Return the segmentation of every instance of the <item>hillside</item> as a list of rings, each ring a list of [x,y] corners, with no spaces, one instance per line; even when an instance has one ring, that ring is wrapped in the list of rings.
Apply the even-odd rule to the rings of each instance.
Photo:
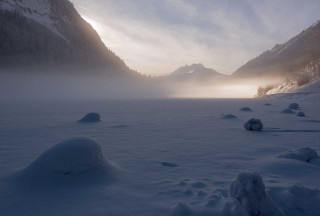
[[[247,63],[238,69],[233,75],[237,77],[270,77],[279,76],[283,77],[294,76],[298,74],[307,73],[310,75],[314,75],[316,73],[320,73],[319,68],[320,60],[320,20],[308,28],[304,30],[298,35],[294,37],[287,42],[283,44],[279,44],[274,47],[270,50],[263,53],[259,56],[251,60]]]
[[[137,73],[129,69],[122,60],[106,47],[95,30],[83,19],[68,0],[0,0],[0,71],[10,71],[23,69],[24,71],[42,69],[55,71],[59,70],[66,71],[75,71],[79,72],[102,73],[109,76],[118,76],[137,75]]]

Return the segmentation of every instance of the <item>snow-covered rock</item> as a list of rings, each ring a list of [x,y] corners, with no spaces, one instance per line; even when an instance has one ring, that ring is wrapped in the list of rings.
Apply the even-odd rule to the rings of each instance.
[[[305,113],[303,112],[299,112],[298,111],[297,116],[301,117],[305,117]]]
[[[319,157],[316,151],[310,148],[306,147],[307,148],[302,148],[291,150],[282,154],[278,157],[283,158],[298,160],[305,162],[310,162],[310,160],[314,159],[318,159]]]
[[[248,112],[253,111],[251,108],[248,107],[244,107],[239,110],[242,111]]]
[[[231,114],[225,114],[227,115],[223,115],[222,118],[223,119],[236,119],[237,117],[235,115]]]
[[[248,120],[244,125],[243,127],[247,130],[252,131],[262,131],[263,129],[263,124],[261,120],[259,119],[251,118],[253,119]]]
[[[290,109],[285,109],[280,113],[289,114],[295,114],[295,112]]]
[[[288,109],[291,109],[296,110],[300,108],[298,107],[300,107],[298,103],[291,103],[288,107]]]
[[[93,122],[97,122],[101,121],[101,118],[99,114],[97,113],[91,112],[93,113],[89,113],[84,116],[81,120],[78,121],[81,122],[86,122],[90,123]]]
[[[283,212],[279,209],[273,201],[268,195],[265,190],[265,186],[262,179],[260,175],[256,173],[240,173],[235,181],[230,184],[229,190],[229,194],[230,198],[233,198],[239,201],[242,207],[247,211],[250,216],[284,216]]]

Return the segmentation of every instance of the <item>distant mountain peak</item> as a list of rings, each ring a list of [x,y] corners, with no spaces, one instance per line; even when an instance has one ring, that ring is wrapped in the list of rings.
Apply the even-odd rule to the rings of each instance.
[[[171,77],[175,79],[182,80],[194,79],[198,80],[211,78],[215,77],[224,76],[215,70],[210,68],[206,68],[203,64],[199,63],[198,64],[186,65],[177,69],[177,70],[171,73],[170,76]]]

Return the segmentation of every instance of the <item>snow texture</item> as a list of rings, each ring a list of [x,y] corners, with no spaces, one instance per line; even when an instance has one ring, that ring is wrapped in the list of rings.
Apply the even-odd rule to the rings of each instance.
[[[285,109],[280,113],[289,114],[295,114],[295,112],[290,109]]]
[[[306,147],[304,148],[302,148],[291,150],[280,155],[279,157],[282,158],[292,159],[301,161],[305,162],[309,162],[313,159],[318,159],[319,157],[316,151],[310,148]]]
[[[84,116],[81,120],[78,121],[81,122],[89,122],[87,123],[97,122],[101,121],[101,118],[99,114],[97,113],[91,112],[93,113],[89,113]]]
[[[289,109],[298,110],[299,108],[299,104],[297,103],[291,103],[288,108]]]
[[[249,112],[253,111],[251,108],[247,107],[244,107],[239,110],[241,111]]]
[[[256,173],[240,173],[235,181],[231,182],[229,189],[229,193],[230,197],[235,199],[239,201],[242,207],[248,212],[250,216],[284,216],[283,212],[279,209],[267,194],[265,190],[265,186],[262,179],[260,175]]]
[[[231,114],[225,114],[227,115],[223,115],[222,118],[223,119],[236,119],[237,117],[235,115]]]
[[[263,129],[263,124],[261,120],[259,119],[251,118],[253,119],[248,120],[244,125],[243,127],[247,130],[252,131],[262,131]]]
[[[288,216],[315,216],[319,214],[320,192],[320,159],[314,156],[306,157],[309,163],[278,157],[284,151],[308,146],[319,153],[319,135],[320,125],[318,121],[320,103],[315,101],[303,101],[303,111],[308,112],[308,120],[304,121],[294,116],[282,114],[278,111],[292,103],[287,100],[242,100],[161,100],[69,101],[2,103],[0,127],[0,211],[3,216],[32,216],[36,215],[57,216],[93,215],[100,216],[118,216],[127,215],[152,216],[156,215],[229,216],[250,216],[251,212],[260,211],[264,213],[266,206],[274,209],[267,197],[271,198],[276,206]],[[244,104],[254,109],[256,118],[263,119],[263,123],[275,128],[267,128],[262,133],[249,133],[242,129],[243,121],[250,119],[251,113],[241,113],[240,120],[225,120],[207,117],[218,116],[222,113],[233,113]],[[87,125],[74,123],[75,119],[92,109],[103,116],[108,116],[108,121],[102,121],[98,124]],[[262,184],[258,177],[242,177],[236,180],[230,193],[237,194],[231,197],[228,189],[236,174],[258,171],[265,182]],[[68,145],[52,146],[67,138],[71,136],[93,137],[99,144],[88,138],[80,138],[79,142],[72,139],[72,147]],[[102,150],[106,158],[100,162],[98,155],[102,155]],[[125,129],[114,125],[130,125]],[[180,167],[171,168],[173,163]],[[263,106],[268,102],[272,107]],[[258,186],[265,185],[265,190]]]

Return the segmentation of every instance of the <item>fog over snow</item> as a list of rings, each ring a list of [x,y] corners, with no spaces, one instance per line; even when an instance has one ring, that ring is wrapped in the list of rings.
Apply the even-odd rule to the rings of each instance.
[[[108,0],[71,0],[82,16],[97,30],[105,44],[125,61],[130,67],[143,73],[152,75],[167,74],[184,65],[200,62],[211,68],[223,73],[230,74],[250,59],[271,48],[278,43],[283,43],[319,19],[320,2],[316,0],[273,0],[269,1],[239,0],[220,1],[216,0],[205,0],[201,1],[191,0],[151,0],[147,1],[141,0],[122,1]]]

